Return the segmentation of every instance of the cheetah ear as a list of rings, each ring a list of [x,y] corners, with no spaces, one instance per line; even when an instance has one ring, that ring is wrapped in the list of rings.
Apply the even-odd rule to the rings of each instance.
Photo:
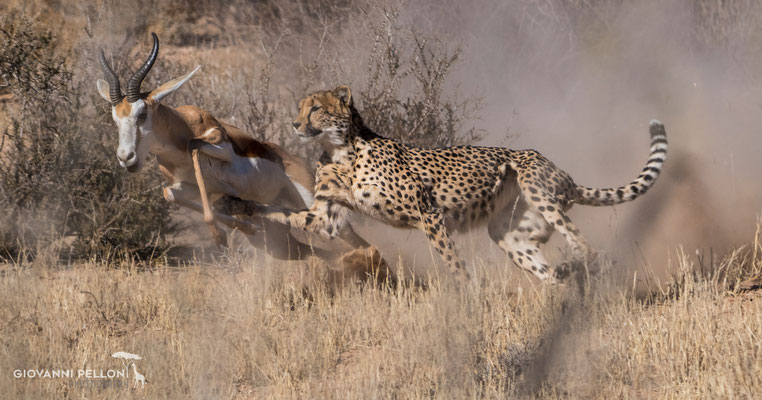
[[[345,105],[350,106],[352,105],[352,100],[351,91],[349,87],[345,85],[342,85],[337,87],[337,88],[333,90],[333,94]]]

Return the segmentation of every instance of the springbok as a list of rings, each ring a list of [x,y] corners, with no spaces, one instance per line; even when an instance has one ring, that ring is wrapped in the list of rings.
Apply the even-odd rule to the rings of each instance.
[[[141,171],[148,153],[154,153],[167,184],[162,191],[165,199],[203,214],[218,245],[223,246],[226,241],[224,233],[215,225],[216,220],[229,227],[241,230],[255,247],[264,248],[272,256],[279,259],[301,259],[313,253],[313,248],[305,242],[313,240],[316,236],[299,236],[301,241],[295,238],[287,226],[261,219],[246,221],[211,211],[210,201],[227,194],[243,199],[295,209],[302,209],[313,202],[314,178],[303,161],[291,155],[273,143],[261,142],[236,127],[220,121],[207,111],[190,105],[173,108],[160,103],[164,98],[178,89],[196,73],[200,66],[184,76],[169,81],[149,92],[141,92],[140,85],[157,59],[159,47],[158,37],[152,32],[153,47],[146,61],[128,80],[126,96],[122,94],[118,77],[107,61],[104,52],[100,50],[100,62],[106,81],[97,79],[97,89],[101,96],[111,104],[112,117],[119,130],[117,157],[121,166],[131,173]],[[368,247],[367,243],[349,228],[342,235],[342,239],[355,248]],[[314,248],[319,253],[322,249]]]

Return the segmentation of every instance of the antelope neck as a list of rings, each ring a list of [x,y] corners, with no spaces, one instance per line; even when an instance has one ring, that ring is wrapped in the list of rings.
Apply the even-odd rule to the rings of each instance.
[[[188,142],[194,137],[191,129],[187,123],[177,111],[170,107],[159,104],[156,111],[156,115],[152,119],[152,128],[155,140],[151,150],[157,157],[171,157],[169,153],[181,152],[184,157],[187,153]]]

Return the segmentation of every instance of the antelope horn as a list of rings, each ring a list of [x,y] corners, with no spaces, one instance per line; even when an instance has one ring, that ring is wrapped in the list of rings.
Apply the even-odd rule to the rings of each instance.
[[[140,99],[140,86],[145,77],[148,73],[156,60],[157,56],[158,56],[159,44],[158,38],[156,34],[152,32],[151,34],[153,38],[153,47],[146,61],[130,78],[127,85],[127,98],[128,102],[132,103]]]
[[[106,79],[109,84],[110,100],[111,104],[114,106],[120,102],[124,96],[123,96],[121,92],[119,80],[116,74],[110,66],[107,61],[104,53],[101,48],[100,55],[100,61],[102,69]]]

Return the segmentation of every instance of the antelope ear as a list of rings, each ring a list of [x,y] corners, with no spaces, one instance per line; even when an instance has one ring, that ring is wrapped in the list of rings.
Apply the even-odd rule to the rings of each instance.
[[[200,68],[198,65],[194,70],[187,74],[181,77],[172,80],[165,83],[157,88],[153,90],[149,93],[148,98],[154,100],[155,102],[159,102],[166,96],[172,93],[178,89],[192,77]]]
[[[101,97],[107,101],[110,102],[110,86],[105,80],[99,79],[96,82],[97,89]]]
[[[334,89],[333,93],[344,105],[348,106],[352,106],[352,100],[351,91],[349,87],[345,85],[341,85]]]

